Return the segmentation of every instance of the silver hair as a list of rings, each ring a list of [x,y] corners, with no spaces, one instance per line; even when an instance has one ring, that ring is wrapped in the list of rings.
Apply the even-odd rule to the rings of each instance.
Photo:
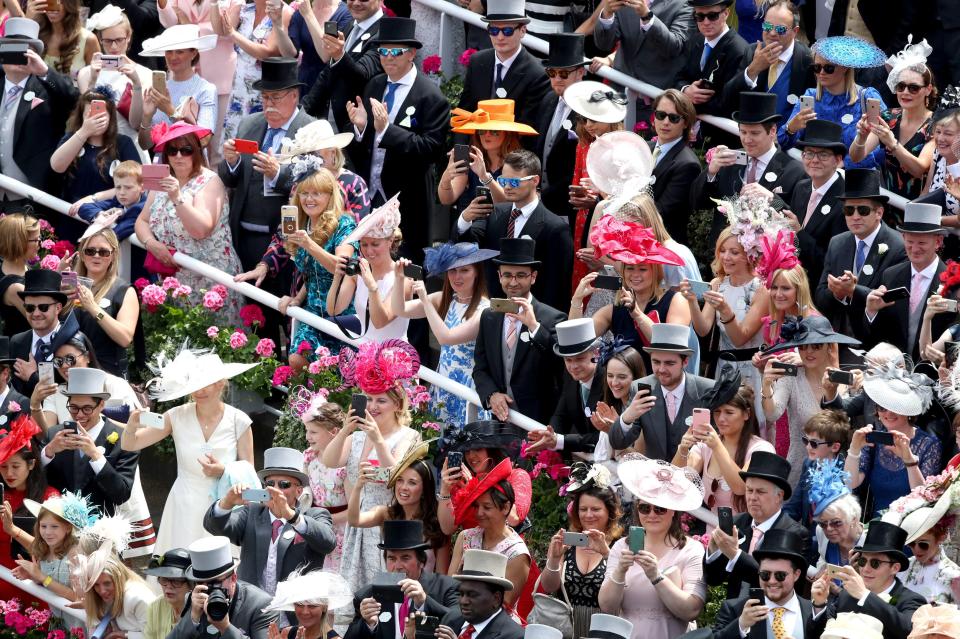
[[[860,520],[862,513],[862,507],[855,495],[847,493],[830,504],[821,514],[822,516],[829,512],[836,512],[840,518],[845,520],[849,525]]]

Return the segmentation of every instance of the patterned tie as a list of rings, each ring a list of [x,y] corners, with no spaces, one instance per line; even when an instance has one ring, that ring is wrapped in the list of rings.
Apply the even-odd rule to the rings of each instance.
[[[855,262],[855,270],[857,275],[859,275],[866,259],[867,253],[867,245],[864,240],[859,240]]]
[[[757,178],[758,159],[750,157],[749,164],[745,180],[745,184],[751,184],[756,182]]]
[[[50,343],[52,336],[46,341],[42,340],[38,341],[35,351],[35,360],[38,362],[45,362],[51,359],[52,355],[52,349]]]
[[[788,635],[786,631],[783,619],[784,613],[786,612],[786,608],[778,607],[773,610],[772,630],[773,628],[774,639],[787,639]]]
[[[655,165],[658,163],[662,150],[661,145],[657,144],[652,154]]]
[[[517,341],[518,327],[518,322],[514,319],[509,317],[504,319],[507,323],[507,331],[506,342],[508,346],[508,349],[512,350],[515,346]]]
[[[756,525],[752,525],[752,535],[748,550],[748,554],[752,554],[762,539],[764,534],[762,530],[757,527]]]
[[[700,66],[701,72],[705,67],[708,59],[713,49],[711,45],[704,43],[704,48],[701,57],[700,62]]]
[[[668,418],[671,423],[675,421],[677,414],[677,408],[676,397],[672,392],[668,392],[666,396],[667,404],[667,408]]]
[[[815,210],[821,199],[821,195],[818,191],[814,190],[811,193],[806,211],[806,215],[802,223],[802,228],[805,228],[811,219]]]
[[[384,103],[387,109],[389,115],[393,110],[395,95],[397,89],[401,84],[397,82],[388,82],[384,99]]]
[[[917,272],[912,278],[909,304],[910,302],[910,311],[911,315],[916,312],[917,308],[922,302],[925,296],[926,291],[926,287],[924,286],[926,278],[921,272]]]
[[[9,110],[16,103],[18,95],[24,89],[18,85],[13,85],[8,91],[5,98],[3,109],[5,111]]]
[[[503,77],[503,63],[496,63],[496,74],[494,84],[494,90],[498,89],[502,87]]]
[[[472,639],[475,631],[475,627],[470,623],[459,635],[458,639]]]
[[[769,89],[773,87],[779,77],[781,64],[779,59],[772,63],[768,71],[767,88]]]
[[[281,519],[277,519],[272,522],[272,533],[271,540],[272,538],[272,543],[276,543],[280,530],[285,522]]]
[[[515,238],[515,224],[517,219],[522,215],[522,211],[518,208],[514,208],[511,212],[508,222],[506,237],[509,238]]]
[[[268,128],[264,138],[264,141],[262,147],[264,152],[275,150],[273,149],[278,137],[282,138],[284,131],[282,128]]]

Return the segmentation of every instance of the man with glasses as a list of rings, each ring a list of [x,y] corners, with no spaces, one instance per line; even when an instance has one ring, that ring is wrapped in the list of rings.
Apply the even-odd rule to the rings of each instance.
[[[691,36],[691,44],[686,54],[685,63],[677,75],[674,86],[682,91],[694,104],[698,113],[729,117],[733,107],[730,99],[733,94],[727,94],[724,89],[730,80],[743,73],[750,47],[742,37],[727,25],[732,0],[690,0],[698,32]]]
[[[796,38],[799,31],[800,19],[799,8],[790,0],[776,0],[767,4],[762,27],[762,39],[746,57],[747,67],[743,73],[732,78],[725,90],[729,96],[744,91],[764,91],[777,95],[777,111],[785,120],[794,109],[788,97],[802,95],[807,88],[815,85],[815,77],[811,68],[813,56],[809,48]]]
[[[473,379],[484,408],[492,411],[498,420],[508,421],[510,408],[523,414],[542,423],[547,422],[555,410],[560,387],[561,361],[552,351],[556,340],[556,325],[567,318],[563,313],[542,302],[531,294],[531,288],[537,281],[541,263],[536,257],[534,240],[524,237],[500,239],[498,257],[493,259],[497,270],[495,276],[503,290],[502,295],[516,304],[516,312],[494,306],[482,311],[474,356]]]
[[[553,308],[568,308],[570,301],[570,286],[573,264],[573,243],[567,221],[549,210],[538,197],[537,188],[540,182],[541,163],[532,151],[519,150],[510,153],[505,157],[501,175],[497,180],[503,190],[506,202],[494,205],[493,212],[486,217],[468,206],[458,218],[455,231],[461,242],[476,242],[483,248],[499,250],[503,239],[530,238],[535,242],[535,259],[544,265],[543,271],[548,277],[534,278],[532,291],[538,300]],[[485,266],[490,297],[501,297],[504,289],[493,264],[489,260]]]
[[[793,532],[785,530],[771,530],[754,552],[754,557],[760,563],[758,575],[763,597],[757,598],[747,595],[727,599],[722,603],[713,627],[715,639],[782,639],[788,637],[803,637],[803,630],[813,613],[810,600],[799,596],[796,590],[797,583],[803,586],[808,563],[803,553],[802,538]]]
[[[876,618],[883,622],[883,639],[906,639],[912,628],[912,617],[917,608],[927,603],[923,596],[904,587],[896,575],[908,567],[908,560],[903,551],[907,536],[907,531],[889,522],[874,520],[869,525],[863,544],[853,549],[851,564],[834,571],[825,572],[812,584],[811,597],[814,613],[805,630],[805,637],[819,637],[824,631],[827,621],[842,612],[859,612]],[[839,580],[841,592],[832,603],[828,599],[833,580]]]
[[[487,0],[487,15],[482,19],[486,24],[492,47],[475,53],[470,59],[466,72],[463,91],[457,107],[473,112],[480,100],[507,98],[514,100],[517,121],[534,126],[538,118],[537,110],[550,89],[550,85],[539,60],[522,47],[521,40],[531,19],[526,17],[524,0]]]
[[[883,222],[884,206],[888,198],[880,193],[881,176],[879,171],[870,169],[850,169],[845,172],[844,192],[838,197],[848,231],[837,235],[830,240],[823,262],[823,270],[814,294],[815,305],[832,323],[837,331],[855,337],[865,343],[872,340],[862,320],[868,293],[879,286],[882,274],[889,268],[906,260],[902,236]]]
[[[139,456],[138,452],[124,451],[120,443],[123,427],[102,416],[105,404],[111,395],[105,391],[106,372],[93,368],[72,368],[64,393],[71,420],[48,429],[46,437],[46,444],[41,451],[40,459],[50,485],[61,491],[70,491],[83,495],[105,515],[113,515],[117,508],[130,499],[133,489]]]
[[[334,549],[336,541],[331,515],[326,509],[313,507],[301,510],[298,504],[300,496],[309,483],[304,468],[302,452],[287,448],[270,448],[264,452],[264,468],[257,473],[264,485],[267,496],[265,500],[246,492],[249,487],[242,484],[234,484],[224,497],[211,505],[203,519],[204,528],[213,535],[222,535],[241,548],[239,577],[242,581],[256,585],[269,594],[275,594],[277,583],[283,581],[297,568],[303,571],[318,570],[322,567],[325,555]]]
[[[374,207],[380,206],[398,193],[403,216],[400,227],[403,234],[402,255],[418,262],[430,241],[436,188],[434,164],[443,153],[449,126],[449,103],[436,85],[416,69],[415,56],[422,46],[415,36],[416,22],[409,18],[383,18],[374,44],[384,73],[373,78],[366,86],[363,97],[347,104],[347,111],[356,138],[346,149],[357,173],[365,179]]]

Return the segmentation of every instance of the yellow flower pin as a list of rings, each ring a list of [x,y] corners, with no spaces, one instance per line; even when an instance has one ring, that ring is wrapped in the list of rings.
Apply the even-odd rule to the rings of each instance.
[[[120,435],[116,432],[112,432],[111,434],[107,436],[106,441],[111,444],[115,444],[118,440]]]

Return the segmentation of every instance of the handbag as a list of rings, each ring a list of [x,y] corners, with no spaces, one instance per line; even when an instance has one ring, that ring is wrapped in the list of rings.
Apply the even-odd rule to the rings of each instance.
[[[175,274],[180,270],[178,265],[168,266],[163,263],[151,253],[148,251],[144,263],[144,267],[149,273],[164,276],[171,276]],[[171,255],[175,254],[176,250],[170,250]]]
[[[546,594],[537,592],[542,574],[538,577],[533,590],[533,608],[527,616],[527,624],[533,623],[550,626],[560,631],[564,639],[574,639],[573,610],[566,592],[564,582],[566,562],[564,562],[561,571],[560,591],[563,597],[563,601]]]

